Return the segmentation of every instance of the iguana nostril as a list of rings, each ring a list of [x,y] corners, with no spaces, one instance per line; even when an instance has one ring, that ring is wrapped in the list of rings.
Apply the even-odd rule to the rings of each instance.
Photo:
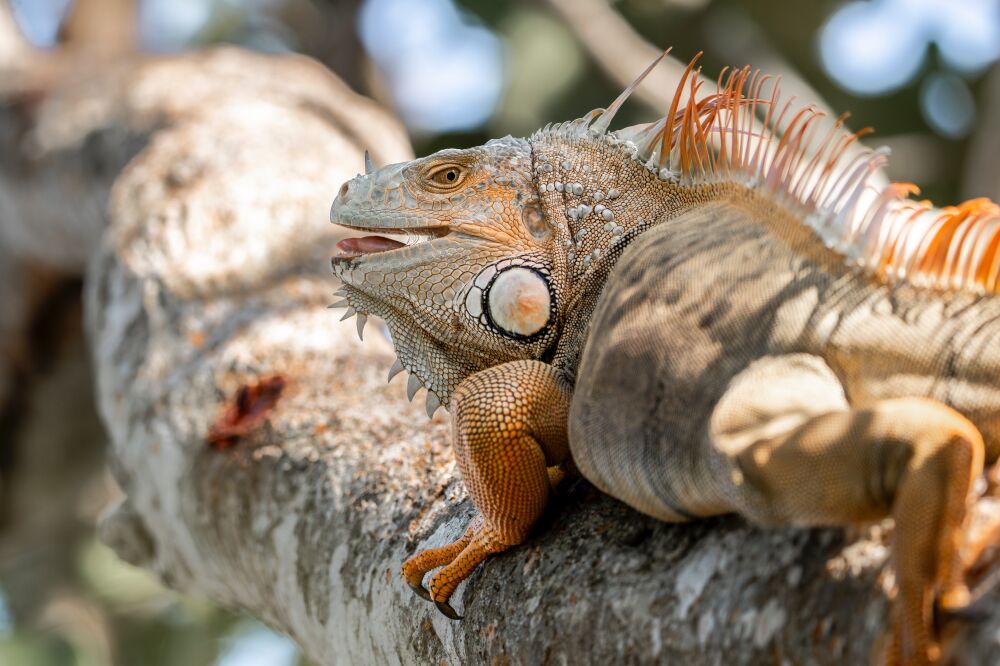
[[[342,198],[346,196],[348,192],[349,186],[349,182],[344,182],[340,189],[338,196]]]

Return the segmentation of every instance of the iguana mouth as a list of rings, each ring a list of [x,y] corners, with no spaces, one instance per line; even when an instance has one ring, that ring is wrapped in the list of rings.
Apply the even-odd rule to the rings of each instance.
[[[381,231],[403,236],[403,240],[377,235],[350,238],[339,241],[336,246],[336,254],[331,258],[335,261],[355,259],[362,256],[374,254],[388,253],[446,236],[450,232],[446,226],[434,227],[424,227],[412,229],[395,229],[348,227],[341,225],[353,231]]]

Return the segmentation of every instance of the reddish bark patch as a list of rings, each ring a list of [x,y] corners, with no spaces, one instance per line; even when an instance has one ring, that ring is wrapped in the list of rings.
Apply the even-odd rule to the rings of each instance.
[[[208,445],[217,450],[225,450],[233,446],[243,437],[248,435],[265,421],[268,414],[275,406],[287,384],[286,380],[281,374],[261,379],[254,383],[242,385],[236,393],[235,397],[215,424],[211,428],[206,439]]]

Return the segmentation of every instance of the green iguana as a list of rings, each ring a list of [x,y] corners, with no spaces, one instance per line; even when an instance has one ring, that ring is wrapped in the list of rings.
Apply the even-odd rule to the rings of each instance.
[[[916,188],[901,183],[877,189],[871,178],[885,164],[885,151],[847,152],[859,135],[835,128],[813,142],[818,111],[779,103],[778,84],[748,67],[722,73],[716,90],[704,94],[691,62],[663,119],[613,132],[608,127],[617,110],[655,63],[610,106],[577,120],[545,127],[526,139],[509,137],[377,169],[344,184],[332,206],[331,220],[352,230],[406,235],[407,242],[374,235],[341,241],[332,262],[348,312],[362,329],[368,313],[384,318],[399,358],[389,374],[409,370],[408,396],[426,386],[428,413],[450,403],[457,466],[479,514],[458,541],[411,556],[401,570],[410,587],[454,618],[448,599],[459,583],[485,558],[524,542],[562,471],[573,471],[640,511],[671,523],[734,512],[762,525],[845,526],[890,516],[896,521],[892,551],[898,589],[890,660],[925,664],[938,656],[932,609],[960,609],[970,601],[959,552],[971,486],[1000,450],[1000,208],[984,199],[942,209],[907,198]]]

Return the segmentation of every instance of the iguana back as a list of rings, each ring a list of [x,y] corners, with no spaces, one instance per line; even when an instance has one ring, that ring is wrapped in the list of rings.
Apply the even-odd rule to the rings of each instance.
[[[987,438],[987,463],[997,460],[1000,444],[1000,298],[991,295],[943,294],[912,288],[887,286],[849,269],[813,236],[775,231],[791,222],[761,201],[719,200],[663,221],[638,237],[623,254],[607,281],[593,314],[572,400],[569,447],[580,472],[604,491],[659,519],[677,521],[734,510],[734,498],[743,499],[738,510],[747,515],[751,508],[733,485],[739,453],[768,427],[771,433],[786,430],[813,416],[835,410],[869,407],[890,398],[919,397],[934,399],[965,414]],[[743,437],[719,437],[713,417],[739,421],[726,429],[743,431]],[[793,379],[780,385],[774,378],[782,374]],[[776,522],[759,514],[757,520]]]

